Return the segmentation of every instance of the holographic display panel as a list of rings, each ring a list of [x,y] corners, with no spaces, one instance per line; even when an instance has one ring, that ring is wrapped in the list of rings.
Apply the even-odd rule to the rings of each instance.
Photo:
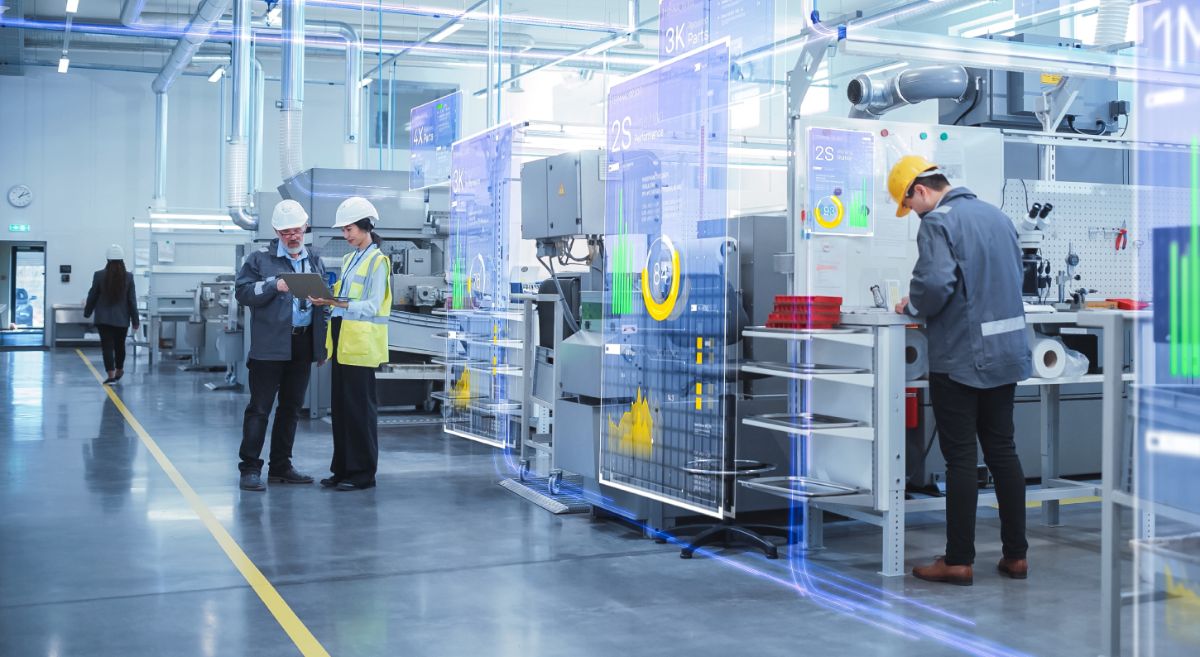
[[[448,182],[451,170],[451,150],[453,143],[461,137],[461,92],[457,92],[413,108],[410,112],[410,191]]]
[[[728,126],[729,46],[725,40],[665,63],[613,87],[608,98],[606,232],[611,249],[605,266],[612,283],[603,303],[602,337],[604,344],[601,480],[608,484],[705,514],[719,516],[725,495],[719,478],[686,470],[722,469],[727,454],[725,441],[733,411],[725,393],[726,341],[736,337],[727,325],[733,307],[725,256],[735,268],[737,262],[727,250],[726,185],[725,169]]]
[[[775,0],[661,0],[659,7],[659,56],[662,61],[727,37],[730,41],[730,54],[735,60],[750,53],[768,49],[774,41],[775,11]],[[761,70],[765,78],[770,78],[771,62],[769,55],[738,62],[736,79],[751,79],[756,77],[755,72]]]
[[[520,331],[508,312],[510,299],[508,238],[511,210],[509,187],[513,181],[512,126],[506,124],[453,143],[451,148],[449,241],[447,247],[452,295],[447,310],[449,331],[445,361],[448,374],[444,413],[447,432],[500,447],[511,445],[513,419],[520,408],[515,399],[520,385],[511,385],[514,376],[520,376],[518,354],[511,343]]]
[[[875,187],[875,149],[874,134],[869,132],[810,127],[807,132],[808,158],[809,221],[805,225],[806,230],[814,233],[861,236],[873,235]]]

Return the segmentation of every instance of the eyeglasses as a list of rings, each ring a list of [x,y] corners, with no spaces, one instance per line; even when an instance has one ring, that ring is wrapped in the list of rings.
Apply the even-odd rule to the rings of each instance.
[[[297,229],[280,230],[276,231],[282,236],[289,237],[294,237],[302,235],[306,232],[304,228],[295,228]]]

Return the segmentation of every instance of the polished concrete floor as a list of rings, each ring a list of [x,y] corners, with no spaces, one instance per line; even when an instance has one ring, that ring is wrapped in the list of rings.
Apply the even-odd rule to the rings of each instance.
[[[1002,579],[987,568],[998,556],[996,515],[981,510],[979,568],[974,588],[949,587],[877,575],[879,530],[856,523],[836,523],[828,529],[828,550],[807,560],[768,561],[755,553],[725,549],[715,558],[679,559],[677,549],[647,540],[625,525],[578,516],[553,516],[499,487],[496,455],[488,448],[441,434],[437,427],[383,429],[378,489],[344,494],[310,486],[274,486],[266,493],[242,493],[236,487],[236,456],[244,397],[205,390],[203,383],[219,376],[162,369],[150,373],[143,361],[117,388],[121,398],[199,496],[326,650],[333,656],[697,656],[1096,655],[1099,648],[1099,527],[1095,504],[1064,507],[1064,527],[1050,529],[1031,523],[1033,578],[1023,583]],[[73,351],[0,353],[0,656],[119,655],[296,655],[297,649]],[[323,475],[331,451],[328,424],[304,420],[296,442],[296,466]],[[942,531],[938,516],[911,518],[907,543],[911,563],[939,553]]]

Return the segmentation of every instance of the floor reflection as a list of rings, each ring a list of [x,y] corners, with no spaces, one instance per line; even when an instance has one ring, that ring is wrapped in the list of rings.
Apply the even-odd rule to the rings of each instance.
[[[133,465],[137,454],[136,437],[129,431],[123,416],[111,399],[105,399],[96,437],[81,445],[85,472],[85,481],[89,490],[99,495],[101,507],[106,513],[121,510],[130,496],[134,471]]]

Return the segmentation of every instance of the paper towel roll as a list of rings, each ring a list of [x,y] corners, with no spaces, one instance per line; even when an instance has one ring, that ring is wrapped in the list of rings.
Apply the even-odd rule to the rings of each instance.
[[[917,380],[925,377],[928,372],[928,343],[925,334],[919,330],[909,328],[905,333],[905,373],[907,381]]]
[[[1033,376],[1037,378],[1058,378],[1062,377],[1067,365],[1067,358],[1066,351],[1062,343],[1058,339],[1037,335],[1034,339],[1031,349],[1033,353]]]

